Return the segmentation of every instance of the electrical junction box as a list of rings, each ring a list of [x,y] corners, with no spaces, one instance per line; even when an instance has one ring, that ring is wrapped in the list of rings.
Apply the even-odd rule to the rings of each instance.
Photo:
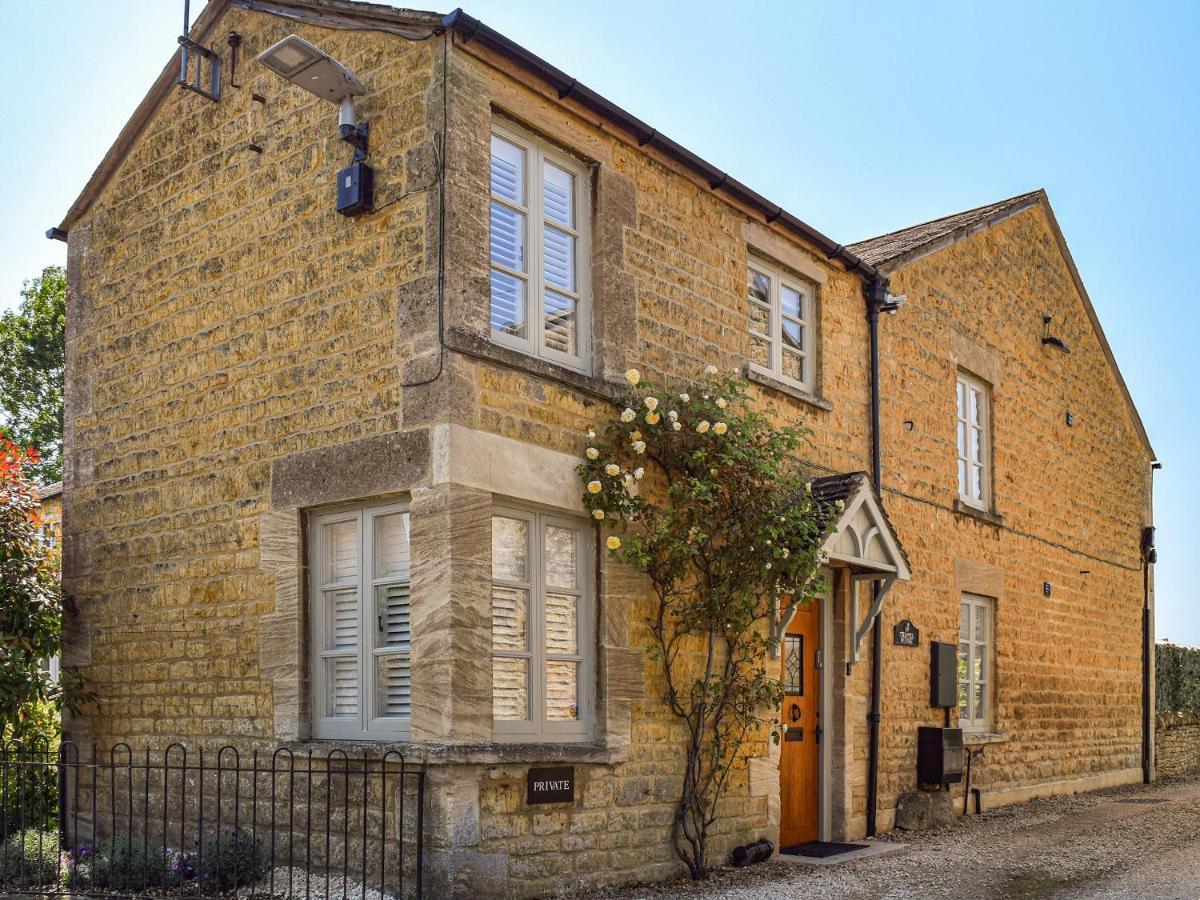
[[[957,645],[940,642],[931,642],[931,695],[930,706],[943,708],[957,706]]]
[[[356,162],[340,171],[337,176],[337,212],[347,216],[356,216],[370,211],[373,204],[373,169],[365,162]]]

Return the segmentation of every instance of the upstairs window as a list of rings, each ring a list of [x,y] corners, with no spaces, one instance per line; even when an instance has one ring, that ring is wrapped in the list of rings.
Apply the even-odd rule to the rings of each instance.
[[[811,393],[815,392],[816,373],[814,289],[810,285],[758,260],[751,260],[748,270],[748,302],[751,345],[751,366],[760,372]]]
[[[494,732],[499,738],[535,740],[578,740],[590,735],[593,691],[592,665],[593,604],[590,573],[593,565],[589,527],[581,521],[515,509],[497,509],[492,518],[492,652]]]
[[[959,373],[957,380],[957,465],[958,493],[961,501],[977,508],[986,509],[991,502],[990,399],[987,385],[967,373]]]
[[[346,739],[361,738],[409,739],[411,710],[410,633],[411,583],[410,516],[404,503],[358,507],[316,516],[311,520],[310,573],[312,639],[313,737]]]
[[[490,190],[490,328],[494,342],[583,372],[587,368],[590,318],[588,256],[584,228],[588,218],[587,172],[579,163],[513,131],[495,127],[491,137]]]

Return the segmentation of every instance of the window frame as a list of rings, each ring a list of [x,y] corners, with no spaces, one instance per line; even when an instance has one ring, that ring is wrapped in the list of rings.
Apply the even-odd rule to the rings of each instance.
[[[407,500],[350,504],[311,512],[308,516],[308,571],[306,580],[309,594],[309,654],[311,736],[316,739],[409,741],[411,737],[412,671],[411,609],[412,605],[411,510]],[[355,719],[325,715],[325,695],[326,679],[323,661],[337,655],[350,656],[348,652],[339,653],[326,650],[323,594],[332,584],[319,580],[325,568],[324,526],[354,520],[358,533],[358,575],[355,583],[358,594],[358,715]],[[376,588],[406,582],[409,588],[410,632],[405,651],[390,652],[376,646]],[[377,518],[400,513],[409,515],[409,569],[407,579],[374,575],[375,530],[374,523]],[[374,662],[380,657],[393,655],[408,659],[410,690],[410,714],[409,718],[377,716]]]
[[[963,503],[976,509],[987,511],[991,509],[993,500],[992,445],[991,433],[992,413],[992,397],[990,385],[976,376],[964,370],[958,370],[956,378],[955,443],[956,449],[955,479],[958,498]],[[973,429],[979,430],[980,450],[979,473],[981,498],[970,496],[970,484],[971,470],[977,465],[970,457],[970,436]],[[980,421],[977,426],[969,421],[970,394],[973,390],[979,396]],[[966,476],[965,493],[959,479],[959,463],[965,466]],[[958,450],[958,429],[961,425],[964,430],[963,453]],[[959,412],[958,397],[960,386],[963,392],[962,413]]]
[[[493,121],[489,136],[489,171],[491,156],[491,137],[497,137],[521,148],[525,154],[525,168],[522,174],[526,204],[522,206],[493,194],[489,175],[489,295],[488,328],[491,342],[587,374],[591,372],[591,213],[590,168],[581,161],[552,147],[546,142],[510,125]],[[577,356],[546,346],[544,309],[546,284],[543,262],[545,217],[542,174],[547,161],[573,175],[574,189],[575,227],[569,228],[556,221],[549,221],[552,226],[571,235],[575,239],[576,319]],[[490,253],[490,211],[492,203],[500,203],[525,217],[526,272],[516,271],[492,260]],[[526,338],[494,330],[491,324],[491,274],[494,269],[525,283]],[[570,292],[554,286],[555,293],[569,296]],[[539,228],[533,241],[535,221]]]
[[[962,666],[962,646],[965,642],[968,647],[966,666],[967,677],[965,682],[959,677],[955,685],[960,689],[965,684],[967,691],[968,709],[973,712],[974,689],[981,683],[984,708],[982,718],[972,715],[964,716],[960,700],[958,708],[959,726],[966,734],[986,734],[994,731],[994,707],[993,702],[996,643],[995,639],[996,599],[963,592],[960,596],[960,627],[958,643],[958,665]],[[975,621],[981,609],[986,617],[986,628],[983,642],[976,639]],[[981,645],[984,649],[981,681],[975,677],[973,664],[977,650]],[[971,613],[967,641],[963,640],[963,627],[962,614],[965,606]]]
[[[583,519],[507,504],[496,504],[492,509],[488,527],[496,516],[526,521],[528,540],[528,571],[525,583],[495,578],[494,569],[489,575],[489,586],[502,585],[529,591],[527,652],[489,650],[489,666],[496,657],[529,659],[528,689],[530,718],[526,720],[506,720],[493,718],[493,737],[498,742],[578,742],[591,739],[594,727],[596,690],[595,665],[595,629],[596,605],[594,585],[595,546],[592,527]],[[554,590],[558,593],[572,593],[577,596],[576,627],[577,652],[573,654],[548,654],[545,650],[545,596],[547,589],[543,556],[546,527],[565,527],[576,532],[577,587],[575,591]],[[573,721],[555,721],[546,719],[545,670],[547,661],[574,661],[577,665],[578,717]]]
[[[750,304],[768,307],[768,335],[755,330],[750,321],[747,328],[752,344],[754,338],[765,340],[768,346],[768,365],[764,366],[752,359],[748,361],[749,368],[757,373],[776,380],[808,394],[815,395],[817,391],[819,359],[817,319],[817,285],[808,280],[791,274],[779,265],[754,254],[749,254],[747,260],[747,279],[744,289],[747,314]],[[784,354],[798,352],[784,347],[782,338],[784,317],[802,325],[805,339],[798,355],[802,358],[807,375],[806,379],[796,379],[784,373]],[[752,299],[749,293],[749,275],[752,270],[769,280],[768,305]],[[800,319],[783,315],[780,291],[785,286],[800,295]]]

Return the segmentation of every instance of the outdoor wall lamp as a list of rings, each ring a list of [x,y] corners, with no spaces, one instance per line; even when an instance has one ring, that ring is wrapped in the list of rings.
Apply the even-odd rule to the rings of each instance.
[[[1051,315],[1043,315],[1044,330],[1041,341],[1043,345],[1048,345],[1056,348],[1065,353],[1070,353],[1070,349],[1066,343],[1060,338],[1050,334],[1050,325],[1053,319]]]
[[[345,215],[357,215],[370,210],[373,197],[373,170],[365,161],[369,144],[369,125],[358,122],[352,97],[364,94],[367,90],[360,80],[342,64],[318,47],[301,37],[293,34],[276,43],[257,56],[258,61],[287,81],[339,106],[339,133],[341,139],[356,149],[351,165],[337,173],[337,211]]]

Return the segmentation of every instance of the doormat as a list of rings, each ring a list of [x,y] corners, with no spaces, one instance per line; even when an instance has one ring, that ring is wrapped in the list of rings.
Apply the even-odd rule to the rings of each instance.
[[[871,846],[866,844],[812,841],[780,848],[780,853],[788,855],[801,856],[812,858],[828,858],[852,852]]]

